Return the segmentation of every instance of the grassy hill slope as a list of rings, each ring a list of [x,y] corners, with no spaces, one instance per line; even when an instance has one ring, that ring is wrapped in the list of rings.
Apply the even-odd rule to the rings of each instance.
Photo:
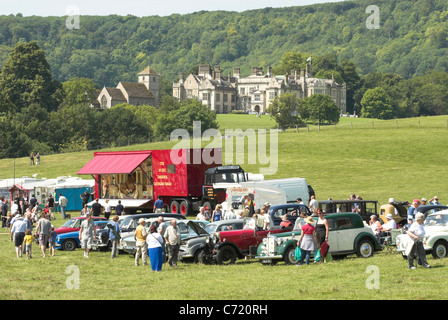
[[[383,121],[358,118],[342,118],[340,124],[333,126],[301,128],[278,133],[278,169],[275,175],[265,176],[266,179],[293,177],[305,177],[316,191],[318,200],[342,198],[346,198],[352,193],[360,194],[364,199],[378,200],[383,203],[390,197],[400,200],[411,200],[416,197],[431,197],[437,194],[443,203],[448,202],[448,196],[443,178],[447,174],[446,163],[448,156],[448,149],[446,143],[448,136],[448,116]],[[43,156],[41,166],[30,167],[28,158],[15,159],[16,177],[38,175],[37,177],[54,178],[58,176],[76,176],[76,172],[93,157],[93,151]],[[258,118],[254,115],[219,115],[218,120],[222,128],[235,129],[239,128],[243,130],[274,127],[274,123],[267,115]],[[177,142],[166,142],[137,145],[107,150],[167,149],[175,146]],[[0,164],[0,178],[9,178],[13,177],[14,159],[1,159]],[[258,173],[261,167],[268,167],[248,163],[246,154],[245,163],[240,164],[248,172]],[[225,152],[225,141],[220,142]],[[205,140],[203,146],[210,144]]]

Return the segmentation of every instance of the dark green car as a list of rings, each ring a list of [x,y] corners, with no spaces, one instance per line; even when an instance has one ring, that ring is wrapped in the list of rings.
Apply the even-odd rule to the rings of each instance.
[[[366,258],[373,256],[374,251],[380,251],[381,247],[371,228],[365,225],[361,217],[355,213],[338,213],[334,214],[325,215],[330,228],[328,237],[329,251],[334,258],[341,258],[351,254],[356,254],[360,257]],[[300,227],[306,223],[301,218],[296,224],[295,231],[272,235],[268,235],[258,247],[256,258],[260,260],[261,263],[270,265],[282,261],[288,264],[294,264],[297,262],[294,257],[297,242],[301,233]],[[312,218],[317,222],[317,217]]]

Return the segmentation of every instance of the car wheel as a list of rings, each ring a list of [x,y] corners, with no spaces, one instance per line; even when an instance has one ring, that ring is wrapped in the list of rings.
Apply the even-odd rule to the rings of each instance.
[[[71,239],[68,239],[63,242],[62,247],[64,251],[73,251],[75,250],[77,246],[75,240]]]
[[[371,240],[367,239],[362,239],[359,244],[357,251],[357,256],[360,257],[365,258],[372,257],[374,252],[374,247]]]
[[[203,249],[200,249],[196,251],[193,258],[194,262],[194,263],[198,263],[200,262],[199,260],[199,256],[202,251],[203,253]]]
[[[205,251],[203,250],[197,250],[200,252],[197,255],[198,263],[203,264],[212,264],[212,261],[209,261],[209,260]],[[196,258],[196,255],[195,256]]]
[[[221,265],[227,265],[234,264],[236,261],[237,257],[235,249],[232,247],[227,245],[219,250],[217,254],[217,263]]]
[[[434,258],[438,259],[447,257],[448,251],[448,245],[446,241],[442,240],[438,240],[434,245],[433,247],[432,254]]]
[[[294,246],[290,246],[285,252],[283,259],[284,259],[285,263],[291,265],[291,264],[295,264],[298,262],[295,258],[295,248]]]

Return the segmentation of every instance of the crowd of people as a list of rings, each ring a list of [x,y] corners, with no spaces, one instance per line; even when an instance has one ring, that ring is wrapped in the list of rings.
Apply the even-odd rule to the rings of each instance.
[[[32,258],[32,247],[34,242],[39,245],[42,257],[46,257],[46,249],[50,250],[50,256],[54,256],[54,246],[56,238],[56,233],[50,221],[53,215],[54,199],[50,194],[43,210],[39,206],[34,195],[29,199],[19,197],[15,199],[11,205],[9,217],[7,201],[4,197],[0,197],[0,205],[2,220],[2,228],[9,228],[10,239],[14,242],[17,257],[21,258],[25,253],[28,260]],[[135,232],[137,252],[135,256],[135,265],[138,266],[141,258],[143,265],[148,265],[148,257],[153,271],[161,271],[165,256],[168,255],[168,264],[172,267],[177,267],[178,255],[180,243],[180,231],[175,219],[171,220],[171,225],[167,228],[160,220],[149,228],[149,233],[145,228],[145,220],[141,218]],[[300,251],[299,258],[297,265],[309,264],[311,253],[319,251],[322,262],[328,249],[329,225],[314,195],[309,198],[308,206],[312,215],[318,217],[317,221],[303,212],[296,212],[297,216],[304,219],[302,224],[293,226],[295,230],[300,228],[301,234],[297,242],[297,246]],[[231,209],[223,212],[222,205],[218,204],[213,211],[208,207],[201,207],[195,220],[204,220],[212,222],[221,220],[250,218],[245,227],[257,230],[269,230],[275,227],[269,212],[271,206],[269,202],[264,203],[260,209],[256,209],[251,195],[246,195],[242,210]],[[414,269],[414,260],[417,256],[421,265],[427,268],[432,267],[427,263],[422,241],[426,232],[422,225],[425,217],[416,209],[421,205],[440,205],[439,198],[436,196],[430,199],[414,199],[408,209],[406,231],[409,236],[413,241],[408,251],[408,264],[410,269]],[[81,215],[87,218],[82,222],[79,234],[80,245],[84,250],[84,257],[88,258],[92,240],[96,235],[96,229],[91,217],[103,215],[108,219],[113,214],[108,199],[103,207],[96,198],[90,209],[87,204],[90,194],[86,191],[81,197],[83,204]],[[376,214],[370,217],[369,225],[377,238],[382,239],[392,230],[398,228],[393,216],[390,212],[385,215],[387,222],[381,223]],[[116,258],[118,242],[120,237],[118,219],[125,209],[119,200],[115,209],[116,213],[107,225],[110,240],[112,244],[111,258]],[[67,218],[65,211],[68,200],[63,195],[59,193],[59,204],[63,219]],[[294,229],[290,222],[285,214],[279,227]],[[396,214],[395,199],[389,198],[389,204]],[[163,202],[158,198],[156,210],[164,208]],[[352,212],[359,212],[359,205],[355,202],[352,207]],[[361,196],[352,194],[350,200],[362,200]],[[297,198],[297,203],[304,204],[301,198]]]

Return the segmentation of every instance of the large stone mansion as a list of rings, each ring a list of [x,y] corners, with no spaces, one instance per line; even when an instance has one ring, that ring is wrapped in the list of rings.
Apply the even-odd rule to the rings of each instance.
[[[308,63],[305,69],[298,72],[293,70],[290,75],[278,76],[273,76],[271,67],[267,67],[266,75],[261,67],[253,67],[250,75],[246,77],[240,77],[240,68],[234,68],[233,75],[227,74],[227,76],[222,75],[220,67],[216,65],[211,72],[209,65],[199,65],[198,75],[190,74],[183,80],[183,73],[179,74],[179,81],[173,84],[173,97],[178,99],[197,98],[217,113],[228,113],[234,110],[240,110],[245,112],[252,111],[259,113],[264,113],[276,96],[285,93],[295,93],[297,97],[302,99],[317,93],[329,95],[340,109],[342,114],[346,114],[346,83],[338,84],[332,79],[312,78],[311,73],[311,67]]]

